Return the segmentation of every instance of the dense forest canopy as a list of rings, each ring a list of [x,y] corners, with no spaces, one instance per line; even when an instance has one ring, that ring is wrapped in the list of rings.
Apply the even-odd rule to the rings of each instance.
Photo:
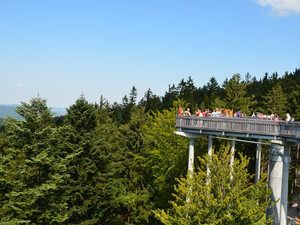
[[[117,123],[125,124],[129,119],[130,111],[133,106],[145,107],[146,112],[167,110],[173,106],[173,102],[181,99],[187,102],[187,106],[191,109],[193,115],[198,108],[202,110],[220,108],[227,108],[236,111],[241,111],[249,115],[255,112],[261,112],[265,114],[278,114],[280,118],[285,118],[285,112],[289,112],[296,120],[300,120],[300,117],[298,100],[300,80],[300,70],[296,69],[292,74],[287,72],[280,78],[276,72],[271,75],[267,73],[259,80],[254,76],[246,74],[244,79],[238,74],[234,74],[230,79],[226,79],[222,84],[218,84],[217,80],[213,77],[209,79],[209,82],[201,87],[197,87],[191,77],[186,80],[182,79],[178,84],[169,85],[168,89],[163,96],[158,96],[153,93],[150,88],[145,92],[143,98],[137,103],[137,89],[133,86],[128,96],[124,96],[121,103],[114,102],[111,106],[112,117]]]
[[[266,187],[267,181],[264,176],[256,187],[252,177],[256,146],[246,143],[236,143],[236,150],[240,153],[237,157],[234,172],[226,170],[229,141],[215,140],[213,161],[209,161],[206,157],[208,142],[206,137],[195,140],[195,176],[191,179],[187,176],[189,139],[175,135],[175,117],[179,107],[191,108],[192,115],[198,109],[226,108],[244,112],[248,115],[253,112],[262,112],[266,114],[277,113],[281,118],[288,111],[296,120],[300,120],[299,101],[300,72],[297,68],[294,72],[280,77],[275,73],[270,76],[266,74],[260,81],[248,74],[243,80],[240,74],[235,74],[221,85],[212,77],[204,87],[196,87],[191,77],[186,80],[182,79],[178,85],[170,85],[164,96],[157,96],[149,88],[141,100],[137,103],[137,90],[134,86],[129,94],[124,96],[121,103],[109,103],[102,95],[98,103],[89,103],[82,94],[67,110],[66,116],[54,119],[46,100],[38,96],[31,99],[28,103],[22,102],[15,111],[24,119],[6,118],[0,132],[0,224],[158,224],[162,223],[170,224],[174,221],[187,223],[200,222],[204,214],[206,223],[216,219],[225,224],[243,224],[268,223],[263,218],[268,202],[269,191]],[[202,168],[211,163],[211,174],[224,177],[224,183],[218,183],[220,179],[212,181],[210,189],[205,189],[205,175]],[[268,171],[268,148],[262,145],[262,174]],[[231,184],[226,186],[228,204],[220,202],[218,187],[226,184]],[[297,163],[292,150],[291,178],[295,178],[295,170]],[[191,182],[195,195],[189,195],[189,206],[185,205]],[[243,183],[238,183],[236,179],[230,180],[228,174],[243,178]],[[217,212],[221,210],[223,214],[209,213],[208,209]],[[221,173],[214,165],[224,168]],[[204,201],[208,204],[209,208],[204,209]],[[226,214],[229,204],[232,211]],[[295,186],[289,185],[291,192]],[[246,211],[248,216],[241,217]],[[201,195],[199,190],[205,190]]]

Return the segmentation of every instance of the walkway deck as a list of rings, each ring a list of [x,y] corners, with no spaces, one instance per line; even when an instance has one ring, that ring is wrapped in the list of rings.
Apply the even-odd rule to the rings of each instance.
[[[271,140],[277,140],[295,143],[300,143],[300,122],[288,123],[284,121],[275,122],[275,121],[259,118],[246,117],[246,118],[218,117],[209,117],[187,116],[180,116],[176,115],[176,124],[175,126],[179,132],[180,131],[191,133],[207,135],[219,135],[236,137],[268,139]]]

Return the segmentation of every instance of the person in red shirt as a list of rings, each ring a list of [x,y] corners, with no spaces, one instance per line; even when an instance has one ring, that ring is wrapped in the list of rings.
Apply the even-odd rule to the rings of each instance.
[[[203,115],[200,109],[198,109],[196,113],[196,116],[202,116],[203,116]],[[201,114],[202,115],[200,115],[200,114]]]
[[[183,110],[181,106],[178,111],[178,115],[183,115]]]

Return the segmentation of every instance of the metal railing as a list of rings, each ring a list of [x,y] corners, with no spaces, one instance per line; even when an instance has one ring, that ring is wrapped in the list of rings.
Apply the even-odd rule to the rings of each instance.
[[[284,121],[274,122],[276,121],[265,119],[260,118],[244,117],[239,118],[227,117],[210,117],[188,116],[181,116],[177,115],[175,128],[183,128],[199,130],[215,131],[228,132],[266,135],[279,136],[295,138],[300,139],[300,122],[288,123]]]

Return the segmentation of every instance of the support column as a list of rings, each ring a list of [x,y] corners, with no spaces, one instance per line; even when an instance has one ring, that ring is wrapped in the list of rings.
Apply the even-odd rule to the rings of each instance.
[[[190,176],[193,172],[194,162],[194,140],[195,140],[194,138],[190,138],[189,151],[188,169],[188,171],[190,174]]]
[[[259,179],[260,179],[260,171],[261,155],[261,144],[257,144],[256,156],[255,171],[255,179],[254,183],[257,184]],[[257,139],[258,142],[261,142],[261,139]]]
[[[212,154],[213,139],[212,136],[213,135],[209,135],[208,138],[209,138],[208,143],[208,154],[210,158]],[[208,178],[210,174],[209,166],[207,164],[207,179],[206,183],[208,184],[210,182],[210,178],[209,180]]]
[[[272,141],[270,146],[269,155],[269,165],[270,163],[268,187],[273,189],[270,197],[272,202],[279,200],[276,204],[271,207],[273,208],[268,208],[266,214],[267,218],[273,214],[274,214],[273,219],[274,220],[273,225],[280,225],[281,219],[281,202],[282,184],[283,166],[283,162],[282,158],[284,154],[284,146],[278,144],[282,144],[282,142],[278,141]]]
[[[233,179],[232,173],[233,171],[234,155],[235,153],[235,141],[233,140],[231,140],[231,151],[230,166],[231,171],[230,174],[230,178]]]
[[[189,152],[188,167],[188,173],[191,178],[192,176],[194,165],[194,140],[195,140],[194,138],[190,138],[189,148]],[[190,190],[189,194],[187,194],[186,198],[186,202],[189,202],[190,200],[189,196],[192,192],[191,187]]]
[[[290,147],[286,146],[284,146],[283,165],[282,183],[281,202],[281,223],[279,224],[287,224],[287,216],[288,198],[288,192],[289,174],[290,155]]]

